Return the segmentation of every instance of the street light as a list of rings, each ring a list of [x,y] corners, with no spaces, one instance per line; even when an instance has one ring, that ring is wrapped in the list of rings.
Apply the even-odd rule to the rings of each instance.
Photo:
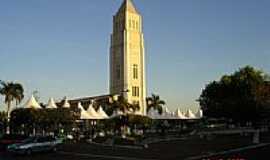
[[[97,123],[94,119],[93,121],[92,119],[91,124],[92,129],[91,134],[91,138],[93,139],[94,138],[95,128],[95,127]]]
[[[123,94],[123,93],[127,93],[131,90],[128,89],[126,89],[120,92]]]
[[[129,91],[129,89],[126,89],[121,91],[121,96],[124,97],[124,93],[128,93]]]
[[[126,90],[122,90],[120,93],[120,95],[118,94],[113,95],[112,98],[113,99],[110,99],[111,102],[116,101],[118,101],[120,96],[124,97],[124,95],[122,94],[127,93],[130,91],[127,89]]]

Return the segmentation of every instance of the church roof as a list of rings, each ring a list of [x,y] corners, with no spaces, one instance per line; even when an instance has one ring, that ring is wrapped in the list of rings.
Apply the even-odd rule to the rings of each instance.
[[[133,0],[124,0],[119,10],[119,12],[126,12],[126,11],[138,14],[138,12],[132,1]]]

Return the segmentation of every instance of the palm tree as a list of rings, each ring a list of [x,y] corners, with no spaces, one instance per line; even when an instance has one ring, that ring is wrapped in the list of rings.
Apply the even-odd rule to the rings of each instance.
[[[6,114],[4,111],[0,111],[0,126],[2,123],[3,125],[6,120],[7,119]]]
[[[4,133],[4,129],[6,124],[7,119],[6,114],[4,111],[0,111],[0,135]]]
[[[139,108],[139,105],[135,104],[130,104],[123,96],[119,96],[118,100],[113,102],[112,105],[113,110],[119,110],[123,112],[123,113],[127,113],[131,111],[134,112],[138,110],[139,110],[140,106]]]
[[[159,110],[157,111],[161,114],[163,110],[162,107],[162,106],[166,104],[165,101],[161,100],[159,95],[152,94],[152,97],[147,97],[146,102],[147,100],[147,111],[148,111],[152,108],[156,110]]]
[[[24,90],[22,85],[18,83],[10,82],[6,82],[0,81],[0,85],[1,83],[2,87],[0,87],[0,94],[4,96],[6,96],[5,97],[4,101],[7,106],[7,112],[6,112],[9,119],[9,115],[11,107],[11,102],[15,100],[17,106],[20,103],[24,97]]]

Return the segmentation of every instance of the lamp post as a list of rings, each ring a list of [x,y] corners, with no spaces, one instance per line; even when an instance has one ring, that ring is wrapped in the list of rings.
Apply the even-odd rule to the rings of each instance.
[[[124,94],[127,94],[129,91],[129,89],[125,89],[121,91],[121,96],[124,97],[125,97]]]
[[[95,131],[96,121],[94,120],[92,121],[91,122],[91,126],[92,128],[91,133],[91,137],[93,140]]]

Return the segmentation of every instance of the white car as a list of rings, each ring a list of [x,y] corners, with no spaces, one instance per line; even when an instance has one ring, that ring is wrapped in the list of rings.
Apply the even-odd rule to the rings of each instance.
[[[26,139],[21,143],[10,145],[8,147],[8,151],[14,153],[21,154],[25,154],[29,155],[33,153],[34,152],[54,151],[58,150],[57,149],[57,146],[62,143],[62,140],[58,140],[55,138],[47,136],[48,137],[33,137]]]

